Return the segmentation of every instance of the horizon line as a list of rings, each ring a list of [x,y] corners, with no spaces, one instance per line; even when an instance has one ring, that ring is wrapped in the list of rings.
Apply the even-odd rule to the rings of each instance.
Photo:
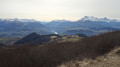
[[[38,19],[30,18],[17,18],[19,17],[11,18],[1,18],[0,16],[0,19],[24,19],[33,20],[37,21],[48,22],[55,20],[62,20],[73,21],[77,21],[85,17],[85,16],[82,17],[76,20],[64,19],[65,18],[59,19],[54,19],[50,20],[46,21],[48,20],[43,20],[43,21],[39,19],[39,21]],[[90,16],[86,16],[89,17],[94,17],[100,19],[100,18],[104,18],[116,20],[120,20],[120,19],[116,18],[106,17],[102,17]]]

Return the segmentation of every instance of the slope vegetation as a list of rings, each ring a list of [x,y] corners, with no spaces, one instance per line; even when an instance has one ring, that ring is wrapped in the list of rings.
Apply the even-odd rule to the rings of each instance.
[[[82,40],[75,42],[70,42],[54,43],[55,42],[44,44],[45,45],[33,46],[28,45],[30,44],[25,44],[17,46],[2,48],[0,50],[0,67],[55,67],[73,60],[77,60],[76,59],[80,61],[84,60],[85,58],[90,59],[95,59],[100,56],[102,56],[114,49],[115,47],[119,47],[120,45],[120,31],[114,31],[116,32],[111,32],[99,35],[100,36],[95,36],[87,38],[83,38]]]

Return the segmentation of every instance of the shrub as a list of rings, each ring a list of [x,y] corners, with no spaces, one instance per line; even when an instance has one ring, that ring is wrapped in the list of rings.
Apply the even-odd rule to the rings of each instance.
[[[118,46],[120,46],[120,31],[115,31],[117,32],[111,32],[99,35],[100,36],[96,36],[85,38],[77,42],[71,42],[55,43],[53,42],[37,46],[30,46],[29,44],[17,46],[2,48],[0,50],[0,67],[55,67],[62,63],[72,60],[76,59],[83,60],[85,58],[90,58],[94,59],[98,56],[102,55],[110,51],[114,48]]]

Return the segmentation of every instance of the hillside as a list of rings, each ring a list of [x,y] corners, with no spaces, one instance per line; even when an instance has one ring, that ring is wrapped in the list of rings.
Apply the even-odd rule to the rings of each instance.
[[[5,47],[7,45],[0,43],[0,47]]]
[[[35,33],[32,33],[26,36],[19,40],[14,43],[14,45],[25,44],[38,45],[42,45],[40,44],[46,43],[51,41],[51,38],[49,37],[53,36],[60,37],[59,35],[54,34],[44,35],[40,35],[34,32]]]
[[[22,21],[22,19],[20,22],[20,19],[14,20],[16,19],[12,20],[13,19],[9,20],[5,19],[4,20],[0,19],[0,37],[4,37],[8,36],[12,37],[12,36],[16,37],[17,36],[24,36],[33,32],[36,32],[42,35],[44,34],[48,34],[52,33],[47,27],[37,21],[31,21],[33,20],[29,21],[24,21],[26,20]]]
[[[70,61],[72,62],[65,63],[59,66],[56,67],[120,67],[120,47],[118,47],[114,49],[108,53],[102,56],[97,57],[95,60],[89,59],[85,59],[82,61],[76,60]]]
[[[120,31],[114,31],[116,32],[112,32],[101,34],[102,35],[95,36],[84,38],[79,41],[73,42],[62,42],[58,43],[54,42],[46,43],[42,45],[34,46],[32,46],[28,44],[24,44],[16,46],[5,47],[0,49],[0,67],[54,67],[59,66],[64,63],[68,63],[73,60],[76,60],[81,61],[85,59],[96,59],[98,57],[106,55],[108,53],[115,48],[120,46]]]
[[[69,35],[63,35],[53,34],[43,35],[33,32],[35,33],[31,33],[23,37],[11,37],[13,36],[9,37],[1,37],[0,39],[0,43],[2,43],[8,45],[15,45],[24,44],[28,43],[26,44],[36,45],[34,44],[38,45],[42,45],[43,43],[56,42],[65,42],[69,41],[70,43],[70,41],[75,42],[80,40],[85,37],[87,37],[87,36],[83,34]]]
[[[12,45],[17,41],[21,39],[23,37],[3,37],[1,38],[0,39],[0,43],[2,43],[6,45]]]

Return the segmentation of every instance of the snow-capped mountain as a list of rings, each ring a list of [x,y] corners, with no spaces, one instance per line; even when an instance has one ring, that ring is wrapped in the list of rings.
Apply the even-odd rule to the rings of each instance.
[[[38,21],[31,19],[20,19],[14,18],[16,19],[0,19],[0,37],[3,37],[3,35],[8,36],[23,36],[27,34],[29,34],[33,32],[36,32],[42,35],[43,35],[47,34],[52,33],[46,26],[40,23],[40,21]]]
[[[106,17],[102,18],[99,18],[91,16],[84,16],[86,17],[79,19],[81,20],[75,21],[69,21],[69,22],[65,20],[54,20],[49,23],[45,24],[45,26],[54,31],[58,32],[60,34],[76,34],[79,33],[77,34],[81,33],[84,34],[88,36],[96,35],[104,32],[113,31],[120,30],[120,21],[115,19],[110,19]]]
[[[119,20],[113,19],[108,19],[107,17],[101,18],[99,18],[91,16],[86,16],[83,18],[79,20],[82,21],[97,21],[110,22],[120,22]]]
[[[112,19],[106,18],[108,17],[100,18],[99,18],[91,16],[86,16],[77,21],[97,21],[110,22],[120,22],[120,20]],[[14,22],[12,21],[25,22],[38,22],[42,23],[42,21],[38,21],[34,19],[22,19],[14,18],[12,19],[10,18],[6,19],[0,19],[0,21],[9,21]],[[73,21],[65,20],[66,19],[59,20],[55,19],[57,20],[53,20],[50,22],[71,22]]]
[[[84,16],[86,17],[79,19],[81,20],[75,21],[71,21],[63,19],[64,20],[54,20],[50,22],[45,23],[44,21],[37,21],[33,19],[16,19],[18,18],[10,19],[0,19],[0,33],[4,33],[2,34],[6,33],[8,35],[9,32],[11,36],[13,33],[14,37],[16,35],[22,35],[27,34],[31,32],[37,32],[41,34],[43,34],[54,33],[51,31],[56,31],[54,32],[56,35],[56,32],[60,34],[68,34],[64,32],[71,30],[77,30],[75,31],[71,31],[72,33],[77,32],[74,34],[79,33],[85,34],[89,36],[92,35],[106,31],[113,31],[120,30],[120,21],[118,20],[113,19],[109,19],[105,17],[103,18],[99,18],[91,16]],[[68,33],[70,33],[69,31]]]
[[[12,23],[12,21],[25,22],[39,22],[33,19],[21,19],[15,18],[13,19],[0,19],[2,21],[11,21]]]

